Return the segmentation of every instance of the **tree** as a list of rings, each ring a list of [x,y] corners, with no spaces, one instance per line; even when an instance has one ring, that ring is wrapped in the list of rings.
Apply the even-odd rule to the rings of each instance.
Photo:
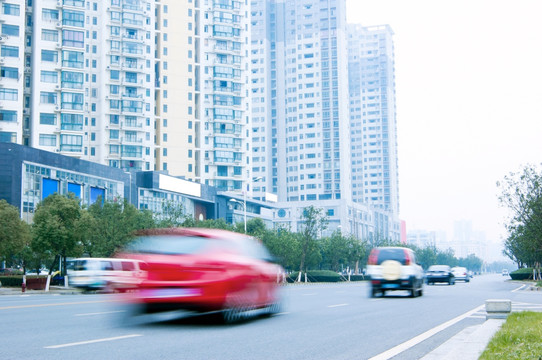
[[[33,233],[33,237],[32,246],[33,250],[39,253],[45,253],[49,251],[55,256],[55,263],[57,257],[61,257],[64,261],[63,273],[65,274],[66,265],[65,260],[67,256],[78,256],[82,254],[82,246],[78,241],[77,228],[77,224],[82,215],[82,211],[79,200],[72,195],[66,197],[56,193],[49,196],[39,203],[34,214],[34,222],[32,227]],[[51,271],[53,266],[50,266]]]
[[[97,201],[89,207],[88,211],[92,218],[86,220],[84,225],[88,232],[84,240],[82,241],[85,246],[85,252],[92,256],[109,257],[128,243],[132,239],[134,234],[137,230],[155,227],[155,223],[150,213],[145,211],[139,211],[125,199],[123,202],[105,201],[102,205],[102,201]]]
[[[4,200],[0,200],[0,261],[4,260],[10,262],[12,261],[15,256],[20,254],[25,247],[29,246],[31,239],[30,227],[27,223],[20,219],[18,208],[9,204]]]
[[[317,240],[321,232],[327,228],[327,218],[323,213],[323,209],[314,207],[312,205],[303,209],[302,217],[301,219],[303,223],[301,235],[301,255],[299,269],[300,275],[302,271],[306,270],[306,260],[311,256],[313,252],[318,251]]]
[[[504,254],[521,266],[525,265],[530,266],[538,266],[542,260],[542,175],[539,169],[531,165],[527,165],[519,172],[515,173],[511,172],[509,175],[505,176],[502,182],[496,182],[501,191],[499,198],[501,205],[507,207],[511,213],[506,226],[508,233],[508,237],[506,240]]]
[[[163,203],[161,213],[157,217],[156,221],[157,227],[161,228],[178,227],[182,226],[187,219],[187,215],[185,213],[184,208],[181,204],[175,203],[171,201],[166,201],[168,202]]]
[[[267,230],[261,237],[262,242],[270,252],[285,269],[292,270],[298,267],[301,250],[300,242],[301,244],[300,234],[291,232],[288,228],[281,227],[273,230]]]

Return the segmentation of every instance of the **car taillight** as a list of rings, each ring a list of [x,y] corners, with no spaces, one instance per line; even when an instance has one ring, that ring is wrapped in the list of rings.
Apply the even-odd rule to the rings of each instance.
[[[405,256],[405,265],[411,265],[411,259],[407,250],[404,250]]]
[[[379,252],[378,249],[373,249],[370,254],[368,260],[368,265],[377,265],[378,253]]]
[[[145,262],[140,262],[139,265],[140,270],[143,271],[148,271],[149,267],[147,263]]]

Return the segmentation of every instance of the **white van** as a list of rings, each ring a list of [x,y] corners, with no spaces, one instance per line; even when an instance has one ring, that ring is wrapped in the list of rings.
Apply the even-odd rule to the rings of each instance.
[[[145,276],[145,272],[141,269],[139,261],[131,259],[107,258],[76,258],[68,261],[67,269],[69,285],[87,290],[96,290],[108,288],[111,290],[124,291],[134,287]]]

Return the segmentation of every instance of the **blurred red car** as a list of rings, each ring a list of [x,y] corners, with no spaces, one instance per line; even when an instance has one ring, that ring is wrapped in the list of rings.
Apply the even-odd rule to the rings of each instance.
[[[284,278],[284,271],[281,266],[274,263],[272,257],[264,246],[252,237],[223,230],[196,228],[169,228],[144,230],[138,233],[136,238],[117,256],[141,261],[140,268],[146,272],[142,279],[133,290],[125,293],[125,300],[137,307],[139,312],[144,313],[178,310],[187,310],[201,312],[221,311],[226,322],[234,322],[243,318],[248,311],[261,309],[270,315],[280,310],[279,286]]]

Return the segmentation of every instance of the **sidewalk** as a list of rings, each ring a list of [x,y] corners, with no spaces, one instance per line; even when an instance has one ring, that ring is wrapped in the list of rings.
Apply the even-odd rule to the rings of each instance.
[[[507,319],[488,319],[482,324],[466,328],[454,336],[437,348],[422,358],[420,360],[477,360],[483,352],[493,336]]]
[[[57,294],[65,295],[80,294],[81,292],[80,290],[73,288],[67,288],[60,286],[50,286],[48,293],[44,290],[26,290],[23,294],[21,288],[15,287],[0,287],[0,296],[3,295],[54,295],[52,294],[59,295]]]

